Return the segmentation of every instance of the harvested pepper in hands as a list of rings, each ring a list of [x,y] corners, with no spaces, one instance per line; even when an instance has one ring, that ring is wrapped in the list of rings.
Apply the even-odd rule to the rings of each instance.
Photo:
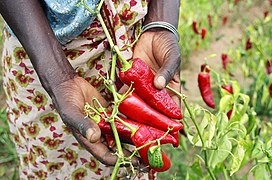
[[[168,93],[165,88],[161,90],[159,90],[155,87],[153,83],[154,79],[154,75],[148,65],[146,65],[144,61],[139,58],[136,58],[131,61],[132,65],[130,68],[126,69],[122,69],[119,74],[120,78],[121,81],[129,86],[133,83],[134,92],[139,96],[149,105],[153,108],[167,116],[171,118],[177,119],[181,119],[182,115],[180,109],[176,103],[173,100]]]
[[[182,124],[174,121],[157,111],[152,108],[139,97],[136,93],[132,92],[128,97],[122,101],[118,108],[121,113],[125,115],[131,119],[143,124],[145,124],[163,131],[167,131],[169,127],[171,129],[170,132],[172,132],[179,131],[183,126]]]
[[[119,135],[122,140],[124,140],[129,143],[132,143],[132,136],[137,133],[139,129],[144,128],[149,134],[149,132],[153,134],[153,140],[158,139],[164,136],[166,132],[159,130],[150,126],[145,125],[128,119],[121,117],[119,118],[122,120],[130,126],[132,127],[130,128],[121,123],[120,121],[116,120],[115,119],[115,124]],[[109,123],[105,121],[105,118],[101,117],[97,118],[95,118],[95,120],[99,127],[103,135],[112,135],[113,137],[113,133],[111,127]],[[169,143],[172,144],[176,144],[177,142],[175,138],[172,135],[168,134],[163,138],[160,140],[161,144],[165,144]],[[102,116],[105,116],[103,115],[105,114],[101,113]],[[108,116],[110,116],[110,113],[108,113]]]
[[[209,67],[207,66],[202,66],[204,67],[203,71],[198,74],[198,84],[202,98],[207,105],[212,108],[215,108],[215,105],[213,96],[211,88],[210,79],[210,77],[209,70],[205,70]]]
[[[148,159],[149,150],[151,147],[159,145],[156,143],[154,143],[144,147],[139,150],[138,151],[144,163],[149,166],[156,171],[160,172],[168,170],[170,168],[171,164],[170,160],[167,157],[160,149],[162,158],[161,159],[163,163],[158,159],[159,157],[158,152],[157,154],[153,154],[153,158]],[[133,142],[133,143],[136,147],[140,147],[146,144],[155,139],[154,134],[150,131],[149,131],[144,127],[145,128],[140,128],[131,138]],[[153,162],[149,162],[150,159]]]

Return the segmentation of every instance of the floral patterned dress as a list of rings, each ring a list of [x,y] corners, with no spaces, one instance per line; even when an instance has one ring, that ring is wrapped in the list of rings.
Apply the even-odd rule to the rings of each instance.
[[[4,78],[3,86],[7,96],[7,115],[11,133],[16,146],[20,162],[20,179],[108,179],[112,171],[112,167],[108,167],[102,164],[97,160],[88,152],[80,146],[69,130],[63,123],[58,113],[54,107],[51,99],[47,93],[42,87],[37,75],[27,55],[19,41],[6,30],[2,61],[4,72],[3,76]],[[105,74],[110,67],[111,53],[108,47],[108,42],[98,20],[94,19],[92,23],[78,36],[69,43],[63,46],[67,59],[78,73],[101,92],[101,93],[107,100],[111,98],[108,94],[101,78],[99,78],[98,73]],[[133,42],[141,26],[141,21],[147,12],[147,4],[146,0],[106,0],[103,7],[102,15],[115,42],[122,49],[122,53],[125,58],[130,58],[132,55],[132,51],[127,45]],[[145,174],[138,173],[134,179],[154,179],[154,172],[150,172]],[[126,171],[121,169],[118,175],[121,178],[126,176]]]

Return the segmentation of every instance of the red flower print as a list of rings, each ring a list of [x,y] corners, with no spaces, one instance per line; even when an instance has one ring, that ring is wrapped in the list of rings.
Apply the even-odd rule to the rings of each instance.
[[[31,100],[34,105],[38,108],[38,111],[42,110],[41,109],[45,110],[45,106],[47,103],[47,99],[46,95],[38,91],[37,90],[34,94],[34,95],[35,96],[31,97],[32,96],[26,97]]]
[[[78,57],[84,53],[85,52],[81,50],[69,49],[70,50],[66,49],[65,48],[64,52],[67,58],[67,59],[72,60],[76,59]]]
[[[16,60],[16,64],[17,63],[23,60],[24,59],[28,59],[27,53],[25,51],[22,47],[16,47],[14,50],[14,56]]]
[[[26,133],[33,138],[36,138],[40,131],[39,125],[35,123],[36,124],[27,125],[26,129]]]
[[[42,115],[40,118],[40,120],[45,127],[45,128],[49,128],[51,125],[53,123],[58,121],[57,116],[56,114],[52,113],[47,113],[49,114]]]
[[[51,139],[51,138],[47,136],[48,137],[45,137],[44,141],[44,145],[48,147],[48,149],[53,150],[58,148],[61,143],[62,145],[63,141],[64,140],[55,139]]]
[[[40,179],[46,179],[47,177],[47,172],[43,171],[44,170],[40,170],[36,172],[33,173]]]
[[[72,180],[80,180],[84,179],[85,176],[87,176],[87,170],[83,168],[80,168],[76,170],[72,173]]]
[[[64,164],[63,162],[48,162],[46,165],[47,170],[50,172],[52,172],[56,170],[60,170],[61,168]]]
[[[42,156],[46,158],[47,156],[46,152],[44,148],[40,146],[37,146],[33,145],[33,148],[35,152],[38,156]]]
[[[71,165],[77,162],[76,161],[76,160],[78,157],[77,153],[73,150],[69,148],[67,148],[65,152],[64,150],[64,154],[62,154],[57,158],[63,158],[65,160]]]
[[[14,98],[14,100],[20,112],[26,114],[27,116],[32,109],[32,108],[33,107],[29,106],[18,99],[16,98]]]
[[[34,79],[27,75],[21,73],[23,72],[20,70],[18,71],[14,71],[12,72],[15,77],[15,80],[21,85],[19,86],[26,87],[31,83],[35,80]]]

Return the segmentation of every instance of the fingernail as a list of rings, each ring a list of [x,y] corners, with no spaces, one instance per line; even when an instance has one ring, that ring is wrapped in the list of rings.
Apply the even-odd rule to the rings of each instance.
[[[164,87],[165,87],[166,80],[165,79],[163,76],[159,76],[157,79],[158,84],[163,88]]]
[[[97,141],[98,141],[98,140],[100,137],[99,133],[97,133],[91,128],[89,128],[86,133],[86,137],[88,140],[89,141],[93,143]]]

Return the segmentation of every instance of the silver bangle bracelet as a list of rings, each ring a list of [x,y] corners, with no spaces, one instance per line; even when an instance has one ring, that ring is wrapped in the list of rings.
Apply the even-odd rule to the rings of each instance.
[[[161,21],[154,21],[156,22],[152,22],[147,24],[142,27],[142,33],[150,29],[155,28],[163,28],[168,30],[173,33],[176,37],[179,42],[180,38],[180,37],[178,32],[176,28],[171,24],[167,22]]]

